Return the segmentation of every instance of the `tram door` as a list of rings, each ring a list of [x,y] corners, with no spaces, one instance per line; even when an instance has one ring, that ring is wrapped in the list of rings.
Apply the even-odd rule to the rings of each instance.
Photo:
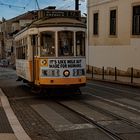
[[[30,53],[32,54],[30,54],[32,57],[32,77],[34,84],[35,82],[38,78],[36,78],[40,76],[36,75],[39,73],[37,73],[39,68],[38,67],[38,61],[40,60],[37,59],[38,53],[38,38],[36,33],[35,35],[31,35],[31,52]]]

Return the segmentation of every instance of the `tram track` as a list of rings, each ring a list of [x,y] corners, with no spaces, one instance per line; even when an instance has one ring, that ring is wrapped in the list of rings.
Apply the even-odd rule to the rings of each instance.
[[[32,99],[32,101],[30,100],[21,100],[13,101],[13,105],[15,105],[24,109],[18,109],[18,114],[16,115],[23,115],[23,120],[26,119],[30,119],[30,120],[33,124],[35,120],[39,120],[35,123],[41,122],[39,121],[42,120],[40,125],[36,128],[34,129],[37,131],[41,131],[38,129],[41,129],[42,130],[41,137],[46,137],[47,133],[46,135],[47,132],[44,132],[43,126],[47,123],[54,129],[61,138],[65,140],[66,139],[71,139],[71,137],[69,138],[69,137],[64,135],[64,131],[67,134],[75,133],[77,136],[77,138],[84,137],[77,134],[82,134],[83,131],[85,134],[82,135],[85,135],[89,133],[89,135],[88,139],[92,139],[91,135],[92,135],[96,138],[95,139],[114,140],[124,140],[111,135],[109,135],[106,131],[106,133],[98,129],[97,126],[94,125],[86,119],[86,121],[83,117],[76,113],[71,110],[69,110],[65,107],[60,104],[58,104],[58,100],[56,103],[53,99],[52,101],[51,99],[46,101],[44,98],[44,100],[36,99],[37,100]],[[28,132],[31,136],[33,132],[32,132],[34,125],[32,126],[31,124],[30,128],[31,127],[28,131]],[[21,121],[21,123],[25,126],[29,125],[27,121]],[[26,113],[21,113],[21,111],[27,109],[31,111],[27,111],[28,114],[26,116]],[[26,107],[22,105],[26,103]],[[34,113],[34,116],[30,115]],[[41,128],[37,128],[41,125]],[[28,113],[30,112],[32,112],[33,113]],[[17,109],[17,108],[18,107],[14,108]],[[21,117],[22,116],[18,117],[21,118]]]
[[[125,140],[125,139],[121,137],[121,136],[116,133],[115,133],[109,129],[105,127],[99,123],[95,120],[93,119],[95,118],[91,118],[87,116],[83,113],[75,110],[76,109],[73,109],[70,107],[66,105],[62,102],[59,102],[57,101],[58,104],[64,107],[69,110],[78,115],[82,118],[90,123],[95,127],[100,130],[100,131],[104,133],[108,136],[114,140]]]
[[[88,95],[89,95],[105,102],[107,102],[113,104],[117,106],[122,107],[128,109],[129,109],[138,113],[140,113],[140,110],[133,107],[129,106],[125,104],[120,103],[115,101],[110,100],[99,96],[88,93]]]
[[[130,120],[126,118],[116,114],[108,110],[106,110],[100,107],[98,107],[87,102],[83,101],[80,102],[86,105],[91,107],[92,108],[97,109],[95,110],[100,110],[100,112],[109,114],[110,115],[111,115],[117,119],[122,121],[128,124],[129,125],[136,127],[134,128],[140,129],[140,124],[137,124],[137,123]]]
[[[132,106],[132,108],[137,108],[135,109],[140,110],[140,103],[139,105],[140,98],[140,94],[139,97],[137,93],[136,96],[134,92],[134,95],[131,95],[128,93],[123,94],[123,92],[115,92],[114,93],[113,89],[116,90],[117,91],[117,89],[114,89],[115,88],[109,90],[105,90],[107,89],[103,87],[102,90],[100,87],[102,86],[98,85],[94,87],[94,84],[92,87],[87,85],[85,88],[85,90],[87,90],[95,95],[100,97],[102,94],[102,97],[109,100],[120,103],[120,104],[124,104],[125,107],[125,105],[128,106]]]
[[[140,109],[129,105],[127,104],[121,103],[117,101],[110,99],[99,96],[101,95],[97,96],[99,95],[94,95],[93,91],[90,89],[90,91],[88,87],[88,92],[89,90],[88,94],[87,92],[84,94],[89,95],[94,98],[97,99],[97,100],[103,102],[101,103],[106,103],[111,105],[109,106],[115,106],[121,109],[121,112],[123,109],[125,113],[125,111],[127,112],[131,112],[131,114],[138,114],[136,115],[137,117],[133,117],[131,119],[133,120],[133,119],[134,118],[134,120],[135,121],[130,122],[135,125],[135,124],[140,128],[140,116],[139,118],[140,114]],[[122,112],[122,114],[119,112],[117,112],[121,114],[119,115],[118,114],[116,115],[122,118],[123,118],[127,121],[129,122],[127,118],[128,116],[123,114]],[[139,123],[139,125],[137,124],[136,123],[136,122]],[[111,110],[114,111],[115,113],[115,110]],[[122,117],[121,115],[122,115],[124,116]]]
[[[132,94],[138,96],[136,95],[140,96],[140,92],[137,90],[139,90],[138,86],[137,88],[132,87],[128,85],[122,85],[114,83],[108,83],[100,81],[88,81],[87,85],[93,85],[94,87],[94,85],[107,88],[110,89],[118,91]]]
[[[100,85],[96,83],[90,82],[88,82],[87,85],[88,87],[91,86],[102,88],[104,88],[105,91],[107,91],[111,90],[117,92],[119,92],[119,95],[123,96],[125,96],[121,94],[125,94],[130,95],[136,97],[134,96],[139,96],[140,98],[140,93],[138,91],[134,91],[130,90],[130,91],[127,89],[122,89],[117,86],[118,87],[113,87],[113,85],[107,85],[103,83],[100,84]]]
[[[115,104],[122,107],[126,107],[127,108],[135,111],[140,112],[140,109],[138,108],[135,107],[137,106],[131,106],[128,104],[124,104],[124,103],[117,100],[116,102],[116,100],[111,98],[110,100],[109,98],[98,95],[95,95],[96,92],[98,94],[100,92],[92,88],[88,87],[86,87],[87,91],[91,92],[87,94],[89,94],[90,95],[97,98],[105,101],[111,103]],[[106,93],[106,92],[105,91],[105,93]]]
[[[110,111],[103,109],[100,107],[95,106],[88,103],[89,102],[81,101],[76,101],[77,103],[82,104],[88,107],[89,108],[91,108],[98,111],[103,114],[109,114],[111,116],[116,118],[115,120],[109,121],[98,121],[93,118],[89,117],[84,114],[84,112],[81,112],[77,110],[77,107],[76,109],[69,104],[74,104],[69,102],[68,105],[64,102],[65,103],[61,102],[56,102],[61,105],[69,110],[70,110],[80,116],[84,119],[88,121],[104,132],[108,134],[114,138],[116,139],[123,140],[128,140],[123,137],[123,133],[124,133],[124,134],[131,130],[133,131],[128,133],[131,133],[133,136],[133,134],[138,133],[140,132],[140,125],[135,122],[132,121],[128,119],[114,113],[113,113]],[[109,129],[109,126],[104,125],[109,122],[120,122],[118,123],[122,124],[122,129],[125,126],[127,126],[127,129],[125,130],[121,130],[123,131],[125,132],[121,132],[120,132],[119,128],[117,128],[116,126],[115,131],[112,131],[110,127]]]

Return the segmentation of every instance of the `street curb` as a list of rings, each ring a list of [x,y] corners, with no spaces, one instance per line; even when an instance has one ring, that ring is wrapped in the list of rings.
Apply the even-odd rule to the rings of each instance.
[[[10,106],[9,102],[7,98],[1,89],[0,87],[0,97],[2,105],[2,107],[3,107],[9,122],[14,132],[14,134],[18,140],[31,140],[31,139],[24,130],[21,125],[13,111],[11,107]]]
[[[87,80],[92,80],[97,81],[110,83],[115,84],[124,85],[133,87],[140,88],[140,84],[133,83],[129,83],[120,81],[116,81],[114,80],[115,81],[111,80],[104,79],[104,80],[96,78],[91,78],[87,77]]]

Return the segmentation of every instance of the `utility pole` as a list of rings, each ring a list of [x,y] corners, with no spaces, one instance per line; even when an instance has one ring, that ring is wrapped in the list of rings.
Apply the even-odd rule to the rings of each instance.
[[[79,0],[75,0],[75,10],[79,10]]]
[[[40,10],[38,0],[35,0],[39,11],[39,8]]]

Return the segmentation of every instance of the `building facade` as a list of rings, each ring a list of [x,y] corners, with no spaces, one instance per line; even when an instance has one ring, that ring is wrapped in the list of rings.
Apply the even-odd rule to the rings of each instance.
[[[87,65],[92,66],[94,66],[94,70],[99,73],[101,72],[101,68],[104,67],[107,74],[112,73],[114,70],[114,66],[118,69],[120,74],[129,74],[131,66],[132,67],[134,68],[134,72],[136,76],[140,76],[140,62],[139,64],[140,56],[140,0],[88,0],[88,36],[87,59]]]
[[[37,18],[37,11],[32,11],[28,12],[18,16],[11,19],[7,20],[3,18],[2,22],[0,22],[0,59],[11,59],[9,60],[11,64],[14,64],[14,57],[15,59],[14,54],[15,56],[14,51],[14,37],[13,39],[14,34],[15,34],[23,28],[27,26],[29,24],[34,20]]]

